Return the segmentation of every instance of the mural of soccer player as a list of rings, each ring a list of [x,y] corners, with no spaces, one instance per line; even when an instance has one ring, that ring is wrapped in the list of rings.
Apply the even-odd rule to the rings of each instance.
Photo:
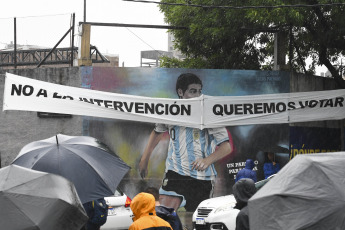
[[[143,179],[146,177],[148,170],[148,164],[152,152],[158,144],[165,132],[168,131],[170,136],[169,145],[165,168],[165,173],[160,190],[160,203],[165,206],[174,208],[176,210],[180,207],[184,206],[186,211],[194,211],[202,200],[209,198],[212,194],[215,180],[217,173],[215,169],[214,163],[232,152],[232,148],[229,142],[229,137],[226,127],[218,128],[198,129],[173,125],[157,124],[151,133],[148,141],[139,163],[139,168],[140,174]],[[202,94],[202,90],[203,84],[199,77],[191,73],[183,73],[178,78],[176,84],[176,93],[180,99],[186,99],[198,97]]]

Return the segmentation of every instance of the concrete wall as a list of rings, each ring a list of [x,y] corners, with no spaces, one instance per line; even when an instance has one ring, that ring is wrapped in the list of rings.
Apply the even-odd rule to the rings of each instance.
[[[301,74],[291,73],[290,78],[290,92],[304,92],[313,91],[332,90],[337,89],[337,85],[335,81],[332,78],[322,77],[310,75]]]
[[[22,147],[23,147],[30,142],[48,138],[60,133],[68,135],[82,135],[82,116],[73,116],[70,118],[40,118],[37,116],[37,112],[21,111],[2,111],[3,105],[3,95],[5,76],[5,71],[0,69],[0,147],[1,167],[9,165],[19,153]],[[8,70],[8,72],[22,76],[58,84],[80,87],[81,85],[81,78],[79,72],[79,67],[67,67],[65,68],[45,68]]]

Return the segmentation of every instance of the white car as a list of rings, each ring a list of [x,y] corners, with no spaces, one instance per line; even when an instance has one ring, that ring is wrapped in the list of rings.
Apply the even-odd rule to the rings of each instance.
[[[235,230],[236,226],[236,219],[237,215],[240,210],[234,208],[236,204],[236,200],[232,194],[230,195],[223,196],[207,199],[201,202],[198,206],[192,217],[193,226],[193,230],[217,230],[221,229],[228,230]],[[256,188],[259,189],[267,183],[270,179],[274,177],[274,174],[268,178],[264,180],[255,183]]]
[[[109,197],[105,197],[106,202],[109,207],[108,209],[108,213],[107,222],[99,229],[104,230],[112,230],[129,229],[129,227],[132,223],[132,216],[133,214],[130,208],[131,199],[126,195],[122,192],[118,190],[117,189],[115,193],[113,196]]]
[[[193,230],[205,230],[222,229],[235,230],[236,224],[236,218],[239,211],[238,209],[234,209],[235,204],[236,206],[236,201],[233,195],[225,195],[227,196],[222,196],[205,200],[201,202],[194,213],[192,218],[193,222]]]

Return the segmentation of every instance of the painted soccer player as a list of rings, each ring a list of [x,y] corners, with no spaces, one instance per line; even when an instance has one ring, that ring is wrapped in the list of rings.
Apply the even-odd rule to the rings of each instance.
[[[149,140],[139,163],[140,177],[145,178],[147,174],[149,160],[152,152],[159,142],[166,131],[169,131],[170,138],[169,147],[166,163],[165,173],[162,185],[160,189],[160,203],[165,206],[174,208],[176,210],[181,206],[185,207],[186,211],[194,211],[202,200],[209,198],[212,194],[215,179],[217,174],[214,165],[215,162],[230,154],[232,150],[229,141],[228,133],[225,127],[219,128],[198,129],[173,125],[156,124],[155,128],[151,133]],[[179,76],[176,83],[176,92],[180,99],[187,99],[201,96],[202,92],[202,81],[194,74],[190,73],[186,73]]]

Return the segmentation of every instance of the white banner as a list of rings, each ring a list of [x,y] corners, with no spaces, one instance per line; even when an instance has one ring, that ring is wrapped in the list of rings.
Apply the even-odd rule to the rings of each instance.
[[[79,115],[157,123],[173,124],[203,129],[204,128],[256,124],[267,124],[339,119],[345,119],[345,90],[319,91],[296,93],[241,96],[235,96],[215,97],[204,95],[198,98],[188,99],[173,99],[144,97],[112,93],[74,87],[59,85],[6,73],[3,106],[3,110],[21,110]]]

